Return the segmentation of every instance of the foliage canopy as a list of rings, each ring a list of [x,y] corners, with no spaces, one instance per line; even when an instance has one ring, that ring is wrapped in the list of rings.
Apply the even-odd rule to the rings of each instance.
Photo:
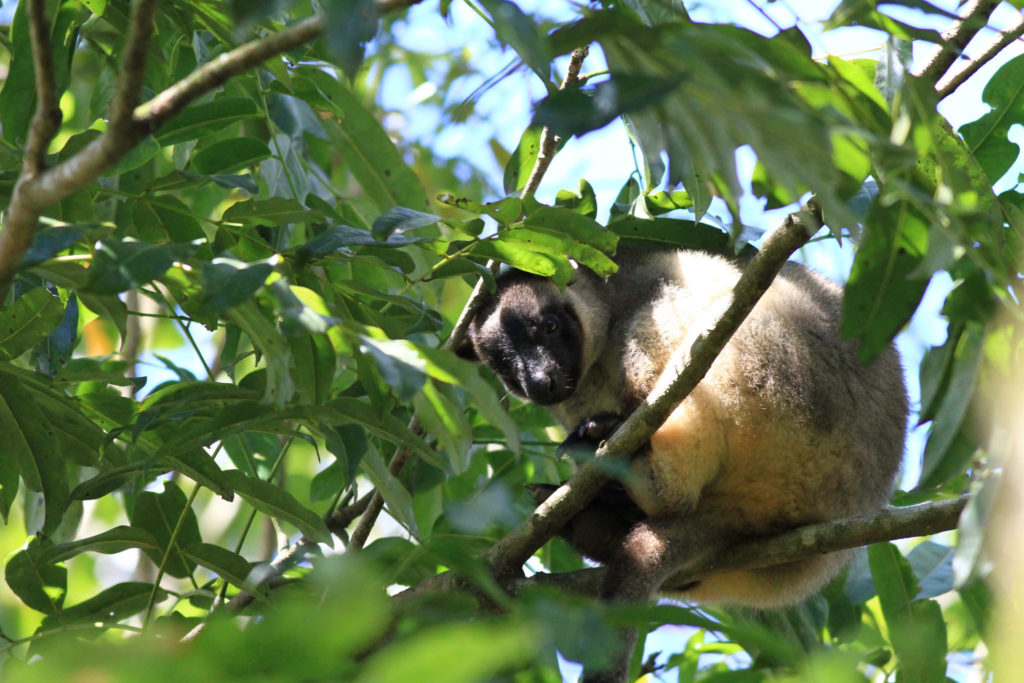
[[[390,0],[267,1],[20,0],[2,37],[7,71],[0,94],[0,203],[6,206],[0,241],[0,540],[8,554],[0,597],[0,659],[10,680],[60,679],[91,670],[117,680],[166,678],[416,680],[425,671],[443,671],[443,680],[560,680],[556,651],[572,661],[599,661],[615,624],[684,624],[686,637],[645,669],[701,680],[777,675],[836,680],[942,680],[951,663],[981,646],[992,614],[981,549],[994,467],[1009,447],[999,424],[970,417],[1021,362],[1020,308],[1024,191],[1008,174],[1020,156],[1013,129],[1024,122],[1024,55],[1005,60],[985,78],[985,115],[955,130],[939,112],[953,57],[911,74],[910,41],[956,50],[986,23],[997,2],[980,2],[967,20],[928,2],[843,0],[826,23],[829,29],[869,26],[884,49],[880,60],[815,55],[805,24],[778,24],[764,35],[733,23],[697,23],[678,0],[606,0],[561,8],[557,20],[505,0],[426,3]],[[948,537],[908,546],[878,543],[822,596],[787,612],[756,615],[664,605],[614,609],[551,585],[523,584],[512,598],[506,576],[493,576],[491,548],[534,509],[527,483],[564,481],[572,469],[553,455],[557,437],[542,410],[513,401],[505,406],[497,383],[443,348],[474,283],[493,284],[492,260],[567,283],[576,262],[608,275],[617,244],[644,242],[729,252],[749,248],[739,206],[753,195],[769,209],[795,209],[812,194],[833,236],[854,252],[842,324],[869,360],[909,323],[935,273],[953,280],[943,308],[949,336],[920,362],[920,421],[931,423],[918,481],[894,500],[899,505],[946,499],[977,490],[960,525],[956,583]],[[507,75],[543,85],[532,119],[513,152],[486,138],[504,174],[497,182],[479,152],[450,157],[403,133],[401,113],[381,110],[381,85],[402,78],[437,118],[432,135],[469,117],[491,88]],[[548,205],[534,199],[531,173],[545,168],[545,137],[581,137],[621,119],[636,146],[636,168],[622,169],[621,190],[607,206],[584,178]],[[429,14],[464,23],[466,7],[514,61],[504,74],[485,71],[466,54],[404,44],[395,36]],[[529,569],[561,573],[585,568],[582,560],[555,538],[533,556]],[[569,54],[589,44],[599,71],[562,83]],[[435,582],[443,569],[458,575],[459,584],[389,598],[385,588]],[[378,512],[369,492],[374,490],[390,515],[363,549]],[[468,83],[483,84],[460,104],[445,96]]]

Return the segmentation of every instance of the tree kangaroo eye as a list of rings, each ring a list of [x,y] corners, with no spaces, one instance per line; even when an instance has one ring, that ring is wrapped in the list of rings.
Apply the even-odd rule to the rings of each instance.
[[[553,315],[548,315],[544,320],[544,329],[547,334],[552,334],[558,329],[559,325],[557,318]]]

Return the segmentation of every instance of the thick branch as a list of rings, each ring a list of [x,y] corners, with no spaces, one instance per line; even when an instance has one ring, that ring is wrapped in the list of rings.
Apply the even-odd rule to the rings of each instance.
[[[949,29],[942,34],[943,42],[929,63],[917,76],[933,84],[937,83],[961,54],[963,50],[980,29],[986,25],[989,17],[1002,0],[971,0],[965,6],[960,19]]]
[[[820,210],[812,200],[804,209],[789,216],[765,241],[759,253],[748,265],[734,288],[731,304],[713,328],[699,338],[690,349],[684,349],[672,359],[666,372],[678,371],[676,379],[660,394],[652,394],[598,450],[594,462],[580,468],[572,478],[541,504],[529,518],[490,549],[488,556],[493,571],[499,578],[515,574],[526,560],[592,499],[606,479],[599,470],[600,462],[611,457],[628,456],[639,451],[670,414],[704,377],[718,355],[769,286],[788,258],[810,238],[822,224]]]
[[[969,59],[956,70],[950,70],[942,78],[936,86],[936,92],[940,101],[951,94],[982,67],[989,62],[1006,47],[1024,35],[1024,14],[1019,14],[1015,22],[1006,30],[1000,33],[984,50],[977,58]]]
[[[201,95],[221,85],[233,76],[238,75],[258,66],[269,58],[282,54],[319,36],[325,25],[325,19],[321,14],[299,22],[281,31],[249,42],[217,57],[134,110],[134,119],[137,125],[145,127],[149,133]]]
[[[669,592],[673,586],[680,586],[716,573],[778,565],[830,552],[899,539],[925,536],[955,529],[969,497],[964,497],[900,508],[889,508],[873,514],[800,527],[772,537],[749,542],[730,548],[671,578],[663,588]],[[564,589],[590,595],[597,594],[603,569],[589,569],[562,574],[538,574],[532,577],[514,580],[505,585],[513,594],[532,584],[556,585]]]
[[[0,308],[5,300],[11,282],[24,254],[31,244],[39,214],[33,210],[26,211],[26,195],[32,184],[45,169],[45,156],[50,143],[60,128],[61,114],[57,100],[48,21],[45,12],[44,0],[30,0],[28,7],[29,30],[32,49],[35,82],[36,108],[28,133],[21,174],[12,193],[4,227],[0,232]]]

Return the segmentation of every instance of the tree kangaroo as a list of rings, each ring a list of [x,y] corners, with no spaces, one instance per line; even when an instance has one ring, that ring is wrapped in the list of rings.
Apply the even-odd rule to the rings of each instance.
[[[602,597],[628,601],[650,600],[671,575],[703,557],[745,539],[773,534],[796,526],[871,512],[888,501],[903,452],[908,406],[898,354],[890,346],[867,367],[858,362],[856,342],[838,339],[842,288],[798,264],[788,263],[716,360],[706,376],[632,459],[622,483],[628,496],[601,495],[561,531],[579,551],[607,566]],[[619,271],[605,280],[582,266],[573,282],[562,290],[546,279],[512,270],[499,276],[497,290],[478,310],[457,353],[487,363],[513,394],[544,406],[572,435],[567,441],[601,441],[657,387],[672,381],[678,369],[666,366],[673,354],[713,326],[730,301],[741,268],[723,258],[695,251],[622,248],[617,259]],[[665,587],[664,594],[688,600],[763,607],[787,606],[808,597],[839,572],[852,555],[847,550],[768,568],[720,573],[687,585]],[[635,635],[627,635],[612,671],[587,673],[586,681],[622,680]]]

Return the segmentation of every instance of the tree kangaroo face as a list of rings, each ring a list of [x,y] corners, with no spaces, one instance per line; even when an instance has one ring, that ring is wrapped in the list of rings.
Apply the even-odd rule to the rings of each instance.
[[[492,307],[477,318],[470,333],[471,345],[458,350],[461,356],[485,362],[513,394],[541,405],[551,405],[564,401],[573,395],[583,371],[583,329],[572,305],[556,296],[558,291],[545,282],[517,282],[502,289]]]

